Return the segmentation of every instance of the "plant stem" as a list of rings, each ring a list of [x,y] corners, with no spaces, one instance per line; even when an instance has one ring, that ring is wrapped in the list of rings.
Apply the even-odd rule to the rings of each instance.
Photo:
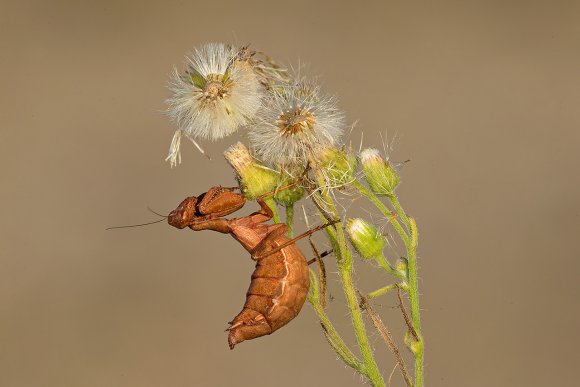
[[[364,364],[358,360],[354,354],[350,351],[330,321],[320,302],[319,295],[318,282],[316,278],[316,274],[310,269],[310,291],[308,295],[308,299],[319,319],[324,330],[325,335],[330,344],[345,363],[360,373],[364,375]]]
[[[351,183],[359,192],[370,200],[379,210],[383,214],[391,219],[391,223],[404,242],[407,251],[409,284],[408,287],[409,300],[411,308],[411,317],[413,326],[419,337],[419,341],[410,342],[410,347],[415,359],[415,387],[423,387],[423,381],[424,345],[421,333],[418,281],[418,271],[416,255],[416,250],[418,243],[418,232],[415,220],[407,216],[394,193],[386,196],[395,210],[397,215],[403,222],[407,229],[406,232],[397,219],[372,191],[357,180]]]
[[[370,299],[375,298],[382,295],[387,293],[397,288],[397,284],[390,284],[367,294],[366,297]]]
[[[369,303],[368,299],[361,295],[361,303],[362,307],[366,310],[373,323],[375,327],[382,337],[389,348],[393,354],[402,373],[404,380],[408,387],[413,387],[413,383],[407,369],[406,365],[394,340],[393,339],[392,335],[380,318]]]
[[[288,232],[287,234],[289,238],[293,238],[293,231],[294,211],[294,205],[292,204],[293,205],[288,205],[285,207],[286,213],[286,224],[288,228]]]
[[[414,343],[414,346],[412,347],[415,358],[415,379],[416,387],[423,387],[423,381],[424,346],[421,331],[420,313],[417,269],[416,250],[418,242],[418,232],[415,220],[413,218],[409,218],[410,229],[411,233],[411,242],[407,249],[408,255],[409,285],[409,295],[411,310],[411,316],[414,328],[418,335],[419,335],[420,341]]]
[[[398,215],[402,220],[408,231],[409,230],[411,229],[409,220],[398,200],[397,196],[393,193],[394,194],[386,195],[393,206],[393,207]]]
[[[393,214],[378,198],[373,192],[357,180],[353,180],[352,184],[359,192],[370,200],[379,210],[382,214],[389,218],[391,223],[400,236],[403,240],[407,247],[409,243],[409,237],[400,224],[397,218]]]
[[[336,255],[339,269],[339,273],[342,283],[347,303],[349,308],[358,345],[363,359],[365,374],[373,386],[386,386],[374,358],[372,350],[370,346],[357,296],[352,278],[352,257],[346,242],[343,228],[341,223],[335,224],[336,230],[335,234],[329,232],[328,234],[334,241],[333,245],[337,245],[334,251]],[[330,212],[336,219],[340,218],[332,199],[325,187],[325,181],[320,171],[317,171],[317,177],[319,186],[322,190],[321,194]]]
[[[269,196],[263,199],[265,203],[269,206],[273,213],[273,219],[274,223],[280,223],[280,219],[276,204],[273,198],[273,196]]]
[[[375,260],[379,265],[382,268],[387,272],[392,275],[398,278],[405,280],[407,279],[405,275],[399,272],[392,267],[386,259],[383,254],[381,254],[376,257],[375,256]]]

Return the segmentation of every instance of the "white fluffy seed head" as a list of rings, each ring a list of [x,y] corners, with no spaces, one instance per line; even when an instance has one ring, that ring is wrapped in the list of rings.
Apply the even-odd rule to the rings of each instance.
[[[277,165],[300,165],[304,166],[308,163],[317,163],[319,156],[324,149],[338,146],[344,127],[344,114],[337,108],[335,98],[322,95],[318,86],[302,80],[274,90],[249,132],[250,143],[257,156],[266,163]]]
[[[220,43],[211,43],[195,49],[193,53],[186,57],[186,71],[182,74],[175,69],[172,75],[169,87],[172,95],[167,99],[169,115],[178,126],[177,137],[182,133],[193,139],[207,139],[213,141],[229,135],[251,122],[261,106],[264,92],[259,80],[250,63],[246,60],[240,60],[238,54],[240,49]],[[179,147],[172,147],[169,158],[174,162],[179,156]]]

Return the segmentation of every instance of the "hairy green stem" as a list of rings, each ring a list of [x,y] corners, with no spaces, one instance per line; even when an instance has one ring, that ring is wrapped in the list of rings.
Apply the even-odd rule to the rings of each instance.
[[[393,193],[388,195],[387,196],[393,207],[398,215],[402,220],[408,231],[411,229],[409,220],[398,200],[397,196]]]
[[[369,293],[368,293],[366,297],[370,299],[375,298],[382,295],[387,293],[397,288],[397,284],[391,284],[386,286]]]
[[[360,373],[364,373],[364,364],[358,360],[354,354],[350,351],[330,321],[319,300],[319,291],[318,282],[316,278],[316,274],[310,269],[310,280],[311,285],[308,299],[319,319],[324,330],[325,336],[330,344],[345,363]]]
[[[379,210],[382,214],[389,218],[390,222],[403,240],[406,246],[408,246],[410,241],[408,235],[400,224],[397,218],[393,214],[379,199],[373,192],[359,181],[355,179],[352,184],[359,192],[370,200]]]
[[[398,278],[405,280],[407,279],[405,275],[401,273],[394,269],[386,259],[383,254],[381,254],[376,257],[375,256],[375,260],[379,265],[380,267],[390,274]]]
[[[285,206],[286,214],[286,224],[288,228],[288,232],[287,234],[289,238],[293,238],[293,231],[294,211],[294,206],[292,203],[291,205],[287,205]]]
[[[404,242],[407,251],[409,284],[407,289],[411,308],[411,318],[413,327],[419,336],[419,341],[411,342],[409,346],[415,358],[415,387],[423,387],[424,375],[423,367],[424,361],[424,345],[421,333],[418,281],[418,270],[416,256],[416,250],[418,243],[418,233],[416,223],[413,218],[408,217],[394,194],[387,195],[388,199],[395,210],[397,217],[401,219],[407,230],[404,230],[396,217],[392,213],[379,199],[371,190],[357,180],[354,180],[352,184],[359,192],[370,200],[385,216],[389,217],[394,228]]]
[[[328,232],[330,238],[335,240],[333,244],[338,248],[334,250],[336,255],[339,269],[339,274],[342,282],[347,304],[349,308],[358,345],[363,359],[365,374],[373,386],[386,386],[376,363],[367,335],[359,303],[352,278],[352,256],[346,242],[343,228],[341,223],[335,224],[336,233]],[[319,170],[317,173],[317,177],[319,185],[322,189],[321,194],[329,211],[336,219],[340,218],[333,201],[328,191],[326,190],[324,178]],[[326,230],[332,229],[327,227]]]
[[[273,219],[274,223],[280,223],[280,219],[276,204],[274,200],[273,196],[269,196],[263,199],[265,203],[269,206],[273,213]]]
[[[420,313],[417,269],[416,249],[418,242],[418,232],[415,220],[413,218],[409,218],[410,229],[411,233],[411,243],[408,249],[409,290],[409,297],[411,309],[411,317],[415,330],[419,336],[419,341],[414,343],[412,347],[415,358],[415,379],[416,387],[423,387],[423,381],[424,346],[421,331]]]

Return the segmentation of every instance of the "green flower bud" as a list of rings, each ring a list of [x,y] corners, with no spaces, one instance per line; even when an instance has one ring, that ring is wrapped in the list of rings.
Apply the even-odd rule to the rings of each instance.
[[[416,341],[412,340],[408,345],[409,348],[411,352],[415,355],[423,351],[423,346],[421,342]]]
[[[253,200],[257,197],[275,189],[279,174],[269,169],[252,157],[247,147],[240,142],[228,148],[224,153],[224,156],[235,171],[241,188],[242,193],[246,199]]]
[[[406,279],[408,275],[408,262],[406,258],[399,258],[401,259],[397,260],[395,268],[397,272],[398,272],[404,276]]]
[[[346,228],[347,233],[352,245],[363,259],[371,259],[381,255],[386,242],[384,238],[378,230],[374,226],[362,219],[358,218],[352,218],[347,221]]]
[[[358,162],[357,157],[342,150],[338,150],[333,148],[327,148],[320,156],[320,162],[319,167],[323,172],[330,187],[338,188],[347,184],[353,180]]]
[[[291,187],[281,189],[276,192],[274,196],[275,201],[280,204],[287,207],[292,206],[296,202],[300,200],[305,195],[305,190],[298,184]],[[280,177],[277,184],[277,188],[282,188],[295,182],[297,178],[291,177],[288,173],[284,172]]]
[[[399,177],[395,171],[390,165],[388,161],[384,160],[377,149],[367,148],[361,152],[360,157],[365,177],[372,191],[378,195],[385,195],[392,194],[399,183]]]

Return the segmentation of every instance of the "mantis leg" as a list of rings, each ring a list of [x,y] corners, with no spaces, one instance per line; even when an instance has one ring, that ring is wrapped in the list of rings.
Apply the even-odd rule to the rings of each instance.
[[[231,233],[230,220],[221,218],[211,218],[211,215],[209,219],[197,220],[188,226],[194,231],[209,230],[215,231],[226,234]]]
[[[340,222],[340,220],[335,220],[328,223],[318,226],[303,233],[295,237],[280,245],[275,248],[268,251],[264,254],[255,256],[254,259],[261,259],[269,255],[277,252],[288,246],[293,244],[297,241],[306,237],[318,231],[334,224]]]
[[[260,205],[260,210],[250,215],[250,216],[255,223],[261,223],[269,220],[273,218],[274,214],[270,208],[264,200],[267,197],[274,195],[279,191],[289,188],[298,184],[302,179],[301,177],[292,183],[269,192],[264,193],[256,198],[256,202]]]

